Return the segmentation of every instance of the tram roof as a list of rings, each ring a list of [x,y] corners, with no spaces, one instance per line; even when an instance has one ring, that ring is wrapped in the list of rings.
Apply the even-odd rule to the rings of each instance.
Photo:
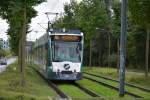
[[[50,33],[53,34],[81,34],[83,33],[79,30],[65,30],[67,31],[59,30],[54,30]]]

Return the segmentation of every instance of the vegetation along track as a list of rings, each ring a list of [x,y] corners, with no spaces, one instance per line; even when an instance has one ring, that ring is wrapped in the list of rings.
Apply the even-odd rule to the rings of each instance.
[[[73,82],[73,86],[74,85],[84,92],[93,97],[100,97],[100,95],[95,93],[95,92],[92,91],[82,86],[75,82]]]
[[[60,86],[64,84],[69,85],[67,86],[72,86],[77,88],[84,93],[90,96],[91,97],[96,97],[105,99],[103,97],[91,90],[90,90],[87,88],[75,82],[61,81],[55,81],[58,86],[60,85]]]
[[[68,99],[69,98],[64,92],[60,90],[56,84],[49,80],[44,77],[39,71],[34,68],[35,71],[47,82],[50,86],[61,98],[65,98]]]
[[[111,78],[106,77],[101,75],[97,75],[90,73],[84,72],[84,73],[89,75],[94,76],[108,80],[113,81],[119,83],[119,81]],[[143,91],[150,92],[150,89],[147,89],[143,87],[139,86],[129,83],[124,83],[128,86],[133,87],[139,89]]]
[[[58,81],[59,82],[55,81],[57,82],[53,82],[49,80],[45,79],[45,78],[41,73],[36,70],[37,73],[47,82],[48,82],[48,83],[57,94],[62,98],[70,99],[69,98],[69,96],[65,94],[65,92],[59,88],[59,85],[62,83]],[[72,85],[78,88],[83,92],[92,97],[101,97],[102,98],[100,95],[86,88],[75,82],[71,82],[71,86]],[[113,86],[105,83],[106,82],[101,82],[88,77],[84,76],[84,78],[89,80],[100,84],[106,86],[115,90],[118,90],[119,88]],[[141,96],[131,93],[127,91],[125,91],[125,93],[131,96],[133,96],[137,98],[143,98]]]
[[[94,82],[98,83],[102,85],[110,88],[118,91],[120,89],[117,87],[113,86],[101,81],[98,81],[92,78],[85,76],[84,77],[84,78]],[[138,98],[143,98],[143,97],[133,93],[126,91],[125,92],[125,93],[131,96]]]
[[[60,88],[59,90],[59,84],[58,83],[59,81],[55,82],[57,81],[54,82],[53,80],[53,82],[50,80],[45,79],[45,78],[37,69],[33,68],[42,78],[46,81],[57,94],[62,98],[64,98],[69,99],[69,95],[68,97]],[[92,91],[82,86],[75,82],[71,82],[71,84],[78,88],[85,93],[92,97],[100,97],[100,95],[99,95]],[[61,83],[62,82],[60,82],[60,83]],[[103,98],[103,99],[104,99],[105,98]],[[102,97],[101,97],[101,98],[102,98]]]
[[[47,82],[48,82],[48,83],[55,92],[62,98],[63,98],[69,99],[69,95],[68,97],[60,88],[59,90],[59,83],[58,85],[59,81],[56,81],[54,82],[50,80],[45,79],[45,78],[40,72],[35,69],[36,72]],[[85,93],[92,97],[99,97],[101,96],[92,91],[82,86],[75,82],[71,82],[71,84],[78,88]],[[61,83],[61,82],[60,81],[60,83]]]

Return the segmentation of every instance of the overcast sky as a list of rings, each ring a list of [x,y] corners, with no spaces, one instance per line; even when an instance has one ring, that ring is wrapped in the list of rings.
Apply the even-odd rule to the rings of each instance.
[[[36,16],[36,17],[32,19],[30,30],[32,30],[32,32],[31,33],[27,35],[27,40],[31,40],[33,41],[40,37],[42,35],[43,35],[45,30],[36,23],[41,23],[42,26],[46,28],[47,26],[48,25],[42,23],[47,23],[48,20],[45,14],[45,12],[53,12],[62,13],[63,11],[63,7],[65,3],[70,3],[70,0],[47,0],[47,2],[45,2],[35,7],[35,8],[38,12],[38,16]],[[8,28],[8,23],[7,25],[6,20],[4,20],[0,19],[0,38],[3,38],[5,40],[8,38],[5,32],[6,32]],[[53,20],[55,16],[56,15],[49,15],[50,20]],[[38,33],[34,32],[37,31],[38,31]],[[80,1],[82,0],[78,0],[76,1]]]

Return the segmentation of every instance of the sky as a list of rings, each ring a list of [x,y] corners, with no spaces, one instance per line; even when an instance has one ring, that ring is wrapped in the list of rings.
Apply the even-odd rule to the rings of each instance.
[[[7,40],[7,38],[8,38],[6,34],[8,34],[4,32],[6,32],[8,28],[8,23],[7,25],[6,20],[2,20],[0,17],[0,38],[4,38],[2,39]]]
[[[48,20],[47,15],[46,17],[45,12],[63,13],[64,12],[63,7],[65,3],[70,3],[70,0],[47,0],[47,2],[42,3],[39,5],[33,8],[38,11],[38,12],[36,17],[32,19],[32,21],[30,25],[30,29],[28,30],[32,30],[27,36],[27,40],[30,41],[34,41],[44,34],[45,33],[45,29],[43,29],[47,27],[47,24],[46,24]],[[6,36],[7,32],[6,34],[8,27],[8,23],[7,25],[6,20],[2,20],[0,17],[0,38],[4,38],[2,39],[7,40],[8,38],[7,34]],[[54,20],[55,16],[56,15],[49,15],[49,17],[51,21]],[[78,2],[82,0],[77,0]],[[40,25],[38,24],[39,22],[40,24]]]

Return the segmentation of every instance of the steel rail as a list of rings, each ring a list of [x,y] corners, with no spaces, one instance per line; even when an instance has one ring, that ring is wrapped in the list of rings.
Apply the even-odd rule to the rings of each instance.
[[[84,72],[84,73],[89,75],[94,76],[108,80],[115,81],[113,82],[118,82],[119,84],[119,81],[111,78],[106,77],[101,75],[97,75],[90,73]],[[129,83],[125,83],[126,85],[132,87],[137,88],[143,91],[150,92],[150,89],[147,89],[143,87],[139,86]]]
[[[98,81],[94,79],[84,76],[84,78],[94,82],[98,83],[102,85],[110,88],[118,91],[119,89],[119,88],[108,84],[104,82]],[[126,91],[125,92],[125,93],[131,96],[133,96],[137,98],[143,98],[143,97],[133,93]]]
[[[49,85],[54,89],[52,90],[55,90],[58,95],[62,98],[67,98],[65,99],[69,98],[64,92],[60,90],[56,84],[49,80],[48,81]]]
[[[84,87],[75,82],[72,84],[77,87],[84,92],[89,95],[93,97],[102,97],[100,95]]]

